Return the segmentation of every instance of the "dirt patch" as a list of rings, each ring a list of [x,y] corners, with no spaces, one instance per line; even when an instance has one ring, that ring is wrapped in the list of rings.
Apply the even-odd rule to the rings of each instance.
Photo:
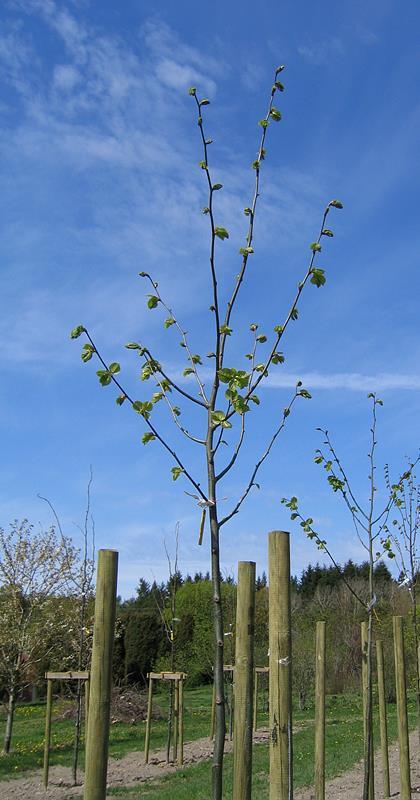
[[[50,771],[50,784],[46,793],[42,786],[40,772],[29,774],[26,777],[0,783],[2,800],[34,800],[41,798],[52,800],[66,800],[79,797],[83,794],[83,785],[71,787],[70,769],[61,767],[52,767]],[[132,752],[120,759],[110,759],[108,771],[108,787],[125,786],[129,787],[176,772],[178,767],[166,764],[166,755],[164,750],[151,752],[149,765],[144,764],[143,752]],[[326,789],[326,800],[361,800],[363,779],[363,766],[361,762],[350,771],[328,782]],[[212,744],[208,737],[184,744],[184,767],[212,757]],[[410,739],[412,768],[412,798],[420,797],[420,773],[418,767],[419,750],[417,733],[413,732]],[[398,747],[394,743],[389,750],[390,764],[391,796],[397,800],[399,796],[399,758]],[[382,773],[380,753],[375,756],[375,779],[377,798],[382,797]],[[296,791],[294,795],[295,800],[314,800],[314,791],[310,788]],[[268,729],[260,729],[254,739],[255,743],[263,743],[268,741]],[[232,742],[227,741],[226,752],[232,752]]]

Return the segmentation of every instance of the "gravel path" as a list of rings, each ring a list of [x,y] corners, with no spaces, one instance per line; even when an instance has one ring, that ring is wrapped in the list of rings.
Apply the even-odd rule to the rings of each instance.
[[[83,792],[83,786],[71,787],[69,768],[55,766],[50,768],[50,784],[47,793],[40,784],[40,772],[28,773],[26,777],[0,783],[0,793],[2,800],[35,800],[40,797],[46,800],[67,800],[80,797]],[[177,767],[166,764],[164,750],[151,752],[149,765],[145,765],[143,753],[132,752],[119,759],[109,759],[108,782],[109,787],[124,786],[132,786],[176,771]],[[360,762],[350,771],[328,782],[326,789],[326,800],[361,800],[363,777],[363,766]],[[212,757],[212,745],[207,737],[196,741],[184,743],[184,767]],[[418,767],[419,754],[417,733],[413,732],[410,740],[412,763],[412,798],[420,797],[420,773]],[[393,800],[399,799],[399,763],[398,748],[395,744],[390,747],[390,763],[391,793]],[[380,754],[376,755],[375,766],[376,797],[382,799],[382,772]],[[294,794],[295,800],[314,800],[313,789],[297,790]],[[269,732],[265,729],[261,729],[253,740],[258,743],[267,742]],[[228,741],[226,745],[226,752],[232,752],[232,743]]]

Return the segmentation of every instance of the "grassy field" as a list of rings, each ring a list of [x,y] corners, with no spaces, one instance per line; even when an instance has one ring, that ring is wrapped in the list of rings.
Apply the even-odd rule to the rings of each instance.
[[[363,756],[361,698],[353,694],[327,697],[327,731],[326,736],[327,776],[331,777],[348,769]],[[17,707],[13,752],[10,756],[0,758],[0,779],[6,779],[32,769],[39,769],[42,764],[45,706],[38,704]],[[187,767],[174,775],[147,783],[130,790],[122,788],[111,790],[110,794],[123,800],[154,798],[161,800],[192,800],[204,800],[208,799],[209,762]],[[294,735],[295,787],[313,784],[313,704],[309,702],[306,711],[294,710],[294,723],[306,725]],[[186,690],[185,705],[185,741],[208,736],[210,727],[211,687]],[[59,719],[66,705],[62,700],[54,705],[52,736],[51,764],[70,765],[73,745],[73,721]],[[109,753],[111,757],[118,758],[130,751],[143,749],[145,723],[135,725],[116,723],[111,728]],[[268,749],[265,744],[254,747],[254,795],[262,800],[267,797]],[[153,723],[151,749],[164,746],[166,738],[166,720],[160,720]],[[389,705],[389,739],[396,739],[396,705]],[[229,755],[226,759],[226,797],[230,796],[232,760]],[[410,724],[415,724],[415,701],[409,701]],[[165,708],[166,695],[156,696],[156,703]],[[264,725],[267,718],[262,708],[259,714],[260,725]],[[380,739],[376,721],[376,743]],[[0,726],[4,726],[4,714],[0,719]],[[80,765],[83,769],[83,752]]]

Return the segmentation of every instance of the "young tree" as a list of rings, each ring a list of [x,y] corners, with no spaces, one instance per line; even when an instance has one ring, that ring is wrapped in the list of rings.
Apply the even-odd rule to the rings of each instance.
[[[243,209],[248,222],[245,240],[239,250],[240,264],[231,289],[226,296],[219,286],[218,258],[224,241],[229,238],[229,231],[219,221],[215,201],[223,185],[212,180],[209,156],[212,141],[204,129],[204,110],[210,104],[207,98],[199,99],[196,88],[191,86],[189,93],[195,105],[202,150],[200,165],[206,185],[207,201],[203,211],[209,221],[210,312],[213,318],[213,349],[207,356],[212,367],[210,380],[205,382],[202,372],[202,357],[191,344],[186,329],[159,290],[157,281],[147,272],[140,273],[150,287],[147,303],[149,310],[159,309],[165,314],[164,327],[177,332],[187,363],[181,378],[174,378],[146,344],[134,341],[127,344],[127,348],[143,359],[141,377],[143,381],[154,380],[157,388],[149,399],[137,400],[123,385],[118,361],[109,362],[102,354],[89,330],[81,324],[70,333],[73,339],[85,334],[87,341],[82,350],[82,360],[87,363],[94,355],[101,363],[97,375],[102,386],[114,385],[118,390],[117,405],[128,404],[142,419],[146,427],[142,443],[158,441],[174,462],[172,469],[173,481],[182,476],[192,487],[191,495],[201,508],[200,544],[202,540],[207,514],[209,519],[211,570],[213,591],[214,647],[214,675],[216,694],[216,730],[212,774],[212,800],[220,800],[222,793],[222,775],[225,729],[223,674],[223,649],[224,631],[221,600],[220,553],[220,531],[239,511],[256,483],[257,474],[269,455],[297,399],[310,397],[309,392],[298,383],[265,448],[257,459],[242,493],[229,511],[223,514],[220,504],[220,485],[235,465],[244,443],[249,411],[260,404],[259,390],[272,369],[285,361],[281,347],[290,324],[298,318],[299,301],[308,283],[320,288],[326,281],[324,269],[318,266],[317,257],[322,248],[321,242],[334,234],[326,225],[330,210],[343,208],[339,200],[331,200],[324,210],[317,238],[310,246],[309,263],[281,323],[276,321],[271,337],[260,331],[258,324],[250,324],[252,343],[243,363],[232,364],[232,348],[234,314],[254,251],[254,229],[261,188],[261,175],[266,153],[266,140],[270,124],[279,122],[282,116],[275,104],[275,97],[285,89],[279,78],[284,66],[276,69],[265,116],[259,122],[261,134],[256,158],[253,162],[254,186],[251,203]],[[160,402],[165,406],[179,433],[194,447],[203,448],[203,469],[197,476],[190,470],[183,452],[169,441],[154,413]],[[190,408],[190,419],[183,423],[185,405]],[[190,431],[197,421],[202,428],[198,434]],[[235,441],[230,445],[230,434],[235,434]],[[191,375],[191,385],[183,380]],[[174,397],[183,405],[178,406]]]
[[[406,586],[408,590],[411,604],[411,618],[413,635],[415,647],[416,687],[419,743],[420,743],[420,675],[419,652],[419,637],[417,607],[417,603],[420,563],[420,554],[418,548],[418,537],[420,533],[420,487],[412,471],[404,485],[397,508],[396,518],[392,522],[390,533],[392,539],[397,562],[400,570],[401,586]],[[386,468],[386,477],[388,488],[390,485],[390,481],[388,468]]]
[[[400,505],[404,482],[408,480],[414,465],[410,464],[409,469],[402,474],[395,484],[387,479],[388,494],[381,510],[377,509],[376,495],[378,491],[376,473],[376,446],[377,409],[384,404],[374,393],[369,393],[368,397],[372,402],[372,418],[369,454],[369,498],[366,505],[356,497],[348,477],[327,430],[318,429],[324,436],[324,449],[317,449],[315,456],[315,462],[324,468],[330,488],[342,497],[350,513],[357,538],[368,556],[368,598],[363,597],[342,573],[342,579],[348,589],[364,609],[368,616],[368,638],[365,656],[367,663],[367,697],[365,751],[363,800],[368,800],[373,782],[372,766],[373,762],[373,727],[372,638],[374,609],[377,602],[375,579],[375,564],[385,555],[394,559],[391,539],[388,531],[387,524],[392,508]],[[282,502],[291,510],[291,520],[300,520],[300,524],[307,536],[315,542],[319,550],[324,551],[339,571],[339,567],[325,539],[315,530],[313,518],[302,515],[297,496],[290,499],[283,498]]]
[[[42,659],[48,655],[45,651],[45,639],[53,630],[58,636],[57,625],[61,624],[57,611],[58,595],[68,587],[69,572],[73,567],[76,556],[71,540],[58,535],[54,528],[36,533],[27,520],[13,522],[8,533],[0,527],[0,670],[6,685],[8,696],[7,718],[3,749],[3,754],[8,754],[11,746],[15,707],[18,694],[27,683],[32,669]]]
[[[73,669],[76,662],[78,672],[89,668],[91,653],[92,638],[87,635],[88,628],[89,602],[93,597],[95,565],[95,526],[91,511],[91,490],[93,479],[92,467],[87,487],[87,500],[83,526],[77,526],[82,536],[83,543],[81,552],[76,561],[72,557],[72,553],[69,553],[68,578],[68,589],[72,600],[71,609],[73,640],[67,656],[71,661],[70,668]],[[77,680],[76,698],[75,736],[73,753],[72,770],[73,785],[76,785],[81,735],[82,711],[82,682]],[[46,498],[39,495],[40,499],[44,500],[50,508],[52,512],[63,543],[70,541],[64,536],[59,517],[52,503]]]

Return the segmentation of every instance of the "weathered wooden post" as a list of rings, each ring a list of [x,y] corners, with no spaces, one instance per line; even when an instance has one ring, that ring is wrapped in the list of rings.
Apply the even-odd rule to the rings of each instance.
[[[45,729],[44,752],[43,777],[43,783],[46,790],[48,786],[49,770],[50,741],[51,735],[52,696],[53,681],[47,678],[47,697],[46,712]]]
[[[316,662],[315,687],[315,800],[325,800],[325,682],[326,660],[326,625],[325,621],[317,621],[316,626],[316,649],[315,658]]]
[[[173,741],[173,762],[176,763],[178,758],[178,746],[179,724],[179,681],[177,678],[174,682],[174,718]]]
[[[256,566],[254,562],[239,562],[238,569],[236,620],[235,666],[234,679],[234,706],[235,712],[233,738],[233,800],[251,800],[252,770],[253,699],[254,661],[255,588],[255,580]]]
[[[182,674],[179,683],[179,744],[178,765],[183,766],[184,742],[184,730],[183,726],[184,708],[184,685],[183,687],[184,678]]]
[[[374,784],[374,754],[373,731],[373,723],[372,714],[369,725],[369,687],[368,683],[369,679],[368,670],[369,666],[368,661],[368,622],[364,620],[361,624],[362,665],[362,688],[363,710],[363,723],[365,754],[369,749],[369,781],[368,794],[369,800],[374,800],[375,795]]]
[[[290,597],[290,551],[289,532],[275,531],[269,534],[269,726],[270,748],[270,783],[269,796],[270,800],[293,800],[293,765],[292,720],[291,620]]]
[[[106,800],[106,788],[112,675],[112,661],[115,621],[118,559],[118,553],[113,550],[99,550],[98,559],[93,644],[90,675],[89,720],[87,732],[85,766],[85,783],[84,796],[85,800]]]
[[[148,701],[146,722],[145,743],[145,762],[147,765],[149,758],[150,739],[151,727],[152,714],[153,694],[153,678],[148,674],[149,681],[148,692]]]
[[[384,664],[383,643],[379,638],[376,642],[377,662],[378,690],[381,747],[383,775],[383,788],[384,798],[390,798],[390,793],[389,755],[388,746],[387,713],[386,708],[385,678],[384,673]]]
[[[393,623],[395,668],[396,689],[398,730],[399,750],[400,770],[400,794],[401,800],[410,800],[411,796],[410,763],[409,743],[407,709],[406,686],[405,658],[404,649],[403,626],[403,618],[400,616],[393,616]]]
[[[258,719],[257,721],[258,713],[258,673],[255,669],[254,676],[254,687],[253,710],[253,727],[254,733],[258,728]]]

